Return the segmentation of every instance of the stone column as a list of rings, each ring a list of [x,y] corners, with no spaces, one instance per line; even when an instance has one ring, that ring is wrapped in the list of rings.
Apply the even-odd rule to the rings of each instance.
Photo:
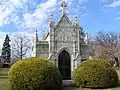
[[[53,15],[50,16],[49,27],[49,34],[50,38],[49,45],[49,56],[50,58],[50,54],[54,53],[54,40],[55,42],[54,37],[54,29],[55,25],[54,27],[55,24],[53,19]]]

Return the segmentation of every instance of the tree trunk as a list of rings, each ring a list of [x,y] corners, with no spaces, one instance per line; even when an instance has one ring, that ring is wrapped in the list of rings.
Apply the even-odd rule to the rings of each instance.
[[[22,61],[22,47],[23,49],[22,42],[22,38],[20,38],[21,42],[20,53],[20,57]]]

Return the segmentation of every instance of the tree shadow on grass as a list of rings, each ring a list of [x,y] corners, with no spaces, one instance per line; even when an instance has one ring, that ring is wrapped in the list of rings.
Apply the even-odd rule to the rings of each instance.
[[[112,90],[120,90],[120,78],[119,81],[117,85],[113,87],[105,88],[98,88],[100,89],[96,88],[98,89],[86,88],[80,88],[75,86],[69,87],[65,87],[61,90],[106,90],[104,89],[109,90],[107,89]]]

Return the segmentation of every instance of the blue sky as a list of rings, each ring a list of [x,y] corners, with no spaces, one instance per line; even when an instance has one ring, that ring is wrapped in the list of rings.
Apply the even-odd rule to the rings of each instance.
[[[62,0],[0,0],[0,45],[1,48],[5,35],[8,33],[11,37],[14,34],[22,33],[26,33],[32,36],[34,31],[37,29],[39,34],[39,37],[41,37],[43,31],[48,32],[48,21],[51,13],[53,13],[56,24],[61,14],[60,1]],[[67,10],[68,16],[69,16],[71,21],[73,22],[75,16],[76,17],[77,16],[80,24],[84,29],[86,31],[90,34],[95,35],[95,33],[101,30],[105,30],[110,31],[120,32],[120,0],[65,0],[68,6]]]

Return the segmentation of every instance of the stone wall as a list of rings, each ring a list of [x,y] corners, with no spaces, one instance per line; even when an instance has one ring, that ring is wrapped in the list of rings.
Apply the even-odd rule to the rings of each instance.
[[[36,55],[37,57],[41,57],[48,58],[49,54],[49,46],[48,41],[39,41],[36,46]]]

